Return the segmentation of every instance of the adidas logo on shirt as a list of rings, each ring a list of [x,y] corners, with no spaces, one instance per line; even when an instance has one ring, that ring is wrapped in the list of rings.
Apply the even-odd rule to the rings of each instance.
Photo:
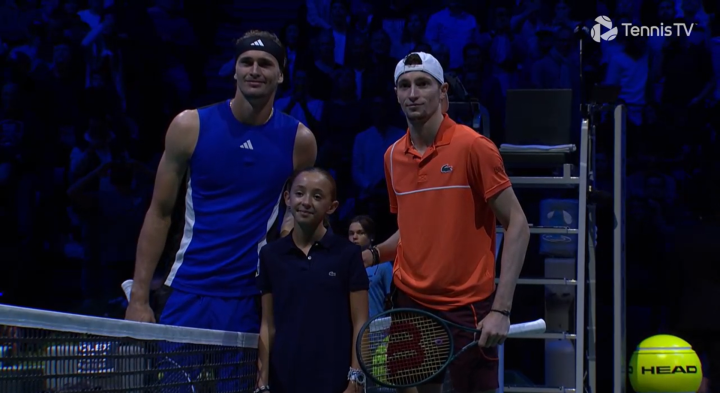
[[[253,146],[250,140],[247,141],[241,145],[240,146],[241,149],[246,149],[253,150]]]
[[[261,40],[257,40],[255,41],[249,45],[253,46],[257,46],[264,47],[264,45],[262,41]]]

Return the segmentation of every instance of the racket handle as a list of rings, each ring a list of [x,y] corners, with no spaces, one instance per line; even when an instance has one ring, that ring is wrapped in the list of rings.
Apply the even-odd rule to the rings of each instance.
[[[124,281],[121,285],[127,300],[129,301],[130,299],[131,292],[133,285],[134,281],[131,279]]]
[[[540,334],[546,332],[546,324],[543,319],[539,319],[535,321],[517,324],[510,325],[508,336],[516,336],[526,334]]]

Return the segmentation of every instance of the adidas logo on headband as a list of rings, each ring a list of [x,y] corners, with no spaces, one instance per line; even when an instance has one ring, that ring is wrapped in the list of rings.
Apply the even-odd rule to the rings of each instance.
[[[239,39],[235,44],[236,58],[246,51],[263,51],[273,56],[277,61],[282,69],[286,63],[286,53],[284,47],[280,44],[276,43],[273,39],[265,38],[256,35],[254,36],[250,36]]]

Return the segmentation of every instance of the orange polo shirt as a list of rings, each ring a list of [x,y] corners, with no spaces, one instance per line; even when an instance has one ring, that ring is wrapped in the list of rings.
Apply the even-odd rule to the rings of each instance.
[[[443,311],[477,302],[487,298],[495,291],[495,264],[496,218],[487,201],[511,185],[498,150],[493,142],[468,127],[456,123],[445,114],[433,146],[429,147],[423,156],[412,146],[409,131],[385,152],[385,169],[391,211],[397,215],[400,238],[394,268],[394,284],[417,302],[432,309]]]

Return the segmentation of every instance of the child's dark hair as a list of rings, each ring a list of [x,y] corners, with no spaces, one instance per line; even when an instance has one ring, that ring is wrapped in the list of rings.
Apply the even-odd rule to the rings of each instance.
[[[350,224],[359,223],[367,235],[371,242],[374,240],[376,232],[376,226],[374,220],[370,217],[366,215],[358,215],[353,218],[350,222]]]
[[[332,175],[326,170],[318,167],[310,167],[296,171],[288,181],[286,187],[286,191],[290,191],[291,188],[294,182],[300,174],[307,173],[319,173],[325,177],[331,184],[331,189],[330,194],[333,201],[337,200],[337,187],[336,182]]]

